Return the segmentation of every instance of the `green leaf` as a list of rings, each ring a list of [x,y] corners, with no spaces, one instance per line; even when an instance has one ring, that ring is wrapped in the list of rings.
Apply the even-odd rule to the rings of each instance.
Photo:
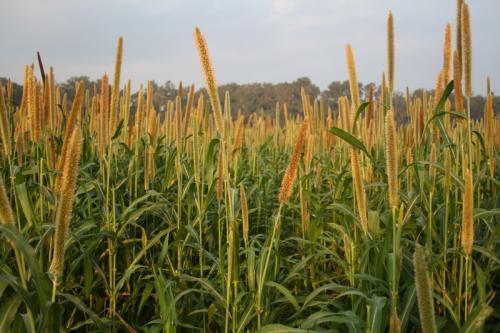
[[[17,295],[13,295],[10,299],[1,301],[5,303],[0,309],[1,316],[0,317],[0,332],[9,332],[11,324],[14,319],[19,307],[21,303],[21,297]]]
[[[28,194],[28,193],[25,182],[21,183],[16,185],[16,195],[20,204],[27,221],[30,226],[36,223],[36,215],[33,208],[33,204]]]
[[[482,148],[483,152],[487,150],[485,146],[484,138],[483,137],[480,132],[476,131],[472,131],[473,134],[477,136]]]
[[[152,239],[148,242],[147,246],[142,249],[134,258],[132,262],[119,280],[117,281],[115,291],[115,295],[117,295],[123,286],[128,280],[133,273],[138,269],[142,267],[141,265],[138,265],[139,260],[145,255],[150,248],[158,243],[162,237],[169,233],[171,229],[166,229],[168,230],[163,230],[159,233]]]
[[[320,294],[327,291],[333,291],[341,294],[336,296],[337,298],[341,295],[344,296],[350,294],[356,294],[364,298],[368,298],[363,293],[355,289],[332,282],[324,285],[316,289],[309,294],[304,301],[303,306],[302,304],[302,309],[304,309]]]
[[[336,313],[325,311],[319,311],[312,314],[305,320],[301,323],[301,328],[306,329],[317,327],[322,324],[327,323],[346,324],[350,327],[360,327],[362,324],[362,320],[356,316],[353,312],[349,311],[342,312]]]
[[[412,309],[413,309],[416,298],[416,290],[415,283],[412,283],[408,288],[405,294],[405,297],[403,303],[402,301],[403,306],[400,311],[400,314],[401,328],[403,332],[406,331],[406,327],[407,327]]]
[[[38,328],[38,331],[51,332],[60,332],[61,329],[63,309],[65,309],[60,304],[52,303],[51,301],[47,301],[45,307],[45,311],[44,320],[41,327]]]
[[[111,139],[112,140],[116,139],[119,136],[124,125],[124,119],[121,119]]]
[[[247,325],[250,321],[256,314],[254,301],[253,303],[253,299],[252,301],[250,301],[246,309],[243,314],[239,319],[239,324],[238,328],[237,333],[240,333],[245,332],[245,329]]]
[[[374,295],[369,301],[371,314],[370,317],[370,321],[367,325],[371,331],[368,332],[381,332],[382,330],[383,314],[383,310],[387,302],[387,298]]]
[[[475,209],[474,212],[474,219],[482,219],[491,216],[495,216],[500,215],[500,208],[496,208],[491,210]]]
[[[343,140],[355,148],[365,153],[372,163],[375,169],[381,174],[384,179],[386,178],[386,173],[382,171],[371,154],[368,151],[362,142],[358,139],[349,133],[335,126],[330,129],[331,133],[336,136]]]
[[[359,117],[362,112],[368,107],[370,103],[368,102],[363,102],[358,108],[355,115],[353,123],[353,128],[356,128],[356,125]]]
[[[451,80],[447,85],[443,92],[443,93],[435,109],[437,111],[439,111],[443,109],[447,99],[448,99],[452,92],[454,88],[453,80]]]
[[[258,330],[257,331],[256,333],[313,333],[318,331],[314,331],[301,329],[294,328],[279,324],[271,324],[265,326]]]
[[[481,306],[477,306],[473,311],[467,321],[464,325],[461,331],[463,333],[470,333],[475,332],[481,329],[484,324],[485,320],[493,313],[493,308],[486,304],[482,304]]]
[[[447,114],[455,116],[462,119],[467,119],[467,117],[462,113],[447,111],[442,111],[434,114],[428,119],[424,127],[424,131],[428,128],[429,124],[436,119],[437,119],[446,115]]]
[[[361,141],[355,137],[351,134],[337,127],[332,127],[330,130],[331,133],[345,141],[354,147],[362,151],[363,151],[371,160],[372,158],[368,151]]]
[[[280,284],[272,281],[266,281],[265,285],[270,287],[274,287],[284,296],[285,296],[292,305],[297,312],[300,311],[300,307],[296,299],[293,295],[287,288]]]
[[[220,294],[217,290],[207,279],[203,278],[199,278],[183,274],[182,273],[181,278],[186,280],[188,281],[192,281],[199,282],[218,302],[221,308],[225,310],[226,306],[224,297]]]
[[[14,247],[21,252],[26,264],[29,268],[32,276],[32,280],[35,286],[36,292],[36,296],[41,306],[44,306],[50,294],[51,288],[47,275],[42,272],[34,250],[27,242],[15,226],[8,226],[0,225],[0,231],[7,239],[11,241]],[[14,286],[11,282],[10,286]]]
[[[140,302],[137,312],[136,322],[139,318],[145,303],[149,298],[151,294],[154,287],[155,286],[151,283],[148,283],[144,289],[142,293]]]
[[[70,294],[62,293],[58,293],[58,296],[59,295],[71,303],[77,308],[81,311],[88,315],[91,320],[99,327],[102,328],[104,327],[104,323],[101,318],[100,318],[77,297]]]

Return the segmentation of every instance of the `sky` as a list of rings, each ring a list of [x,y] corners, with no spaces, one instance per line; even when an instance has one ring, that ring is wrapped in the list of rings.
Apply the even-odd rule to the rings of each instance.
[[[442,51],[445,24],[451,22],[455,34],[456,0],[162,0],[0,0],[0,74],[22,83],[24,65],[35,62],[36,51],[40,51],[45,66],[54,65],[56,78],[60,82],[77,75],[86,75],[95,80],[105,73],[112,75],[118,36],[124,36],[122,79],[132,79],[133,88],[152,79],[161,85],[168,80],[201,86],[203,82],[193,38],[195,25],[205,33],[218,83],[285,82],[306,76],[323,89],[332,81],[348,79],[345,61],[345,44],[352,43],[359,81],[380,83],[382,71],[386,71],[386,22],[389,9],[394,14],[396,55],[395,86],[398,90],[423,88],[433,88],[443,61]],[[484,93],[488,74],[491,78],[493,91],[500,92],[500,41],[496,36],[500,30],[500,0],[469,0],[472,26],[473,60],[473,88],[475,93]]]

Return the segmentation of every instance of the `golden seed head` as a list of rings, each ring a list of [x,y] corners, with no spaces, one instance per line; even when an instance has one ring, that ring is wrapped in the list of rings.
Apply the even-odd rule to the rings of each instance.
[[[459,59],[459,63],[462,63],[462,6],[464,2],[464,0],[457,0],[456,15],[456,48],[458,52]],[[460,75],[461,73],[461,67],[460,69]]]
[[[0,225],[14,225],[15,223],[15,218],[14,213],[10,204],[6,190],[2,178],[1,174],[0,176]]]
[[[345,232],[343,235],[343,242],[344,256],[349,264],[351,264],[351,258],[352,260],[351,251],[351,245],[352,247],[351,241],[349,237]]]
[[[202,94],[199,94],[197,106],[196,122],[196,126],[198,127],[202,125],[204,113],[204,98]],[[196,130],[199,130],[199,128],[196,128]]]
[[[30,96],[29,100],[31,101],[31,107],[30,112],[32,135],[33,140],[36,144],[40,140],[41,134],[41,119],[42,121],[41,112],[40,93],[39,84],[35,78],[35,74],[31,70],[30,91]]]
[[[49,270],[52,279],[56,284],[62,275],[64,262],[64,248],[69,232],[69,225],[71,220],[74,195],[76,188],[76,182],[79,170],[79,165],[81,153],[82,137],[80,128],[76,127],[73,132],[68,143],[65,161],[61,178],[61,187],[56,214],[54,241],[54,248],[51,266]]]
[[[359,214],[362,228],[365,234],[367,233],[368,229],[367,211],[366,202],[366,195],[363,187],[359,153],[357,149],[351,146],[350,145],[351,161],[351,166],[353,182],[355,191],[358,209]]]
[[[414,159],[412,149],[409,147],[407,150],[407,162],[408,166],[409,164],[413,164],[414,163]]]
[[[461,76],[461,66],[459,54],[456,49],[454,52],[453,59],[454,88],[454,92],[455,106],[456,112],[460,112],[461,113],[464,111],[463,106],[462,83]]]
[[[372,82],[369,87],[369,94],[368,98],[369,106],[368,104],[366,119],[367,119],[366,124],[367,122],[366,127],[369,128],[373,117],[374,103],[374,86]]]
[[[473,220],[473,184],[472,175],[469,169],[467,168],[464,175],[464,190],[462,198],[463,198],[463,213],[462,222],[461,243],[465,254],[470,255],[472,251],[473,243],[474,239]]]
[[[359,88],[356,73],[356,68],[352,48],[350,44],[346,44],[346,58],[348,70],[350,88],[351,98],[351,103],[356,110],[360,103],[359,92]]]
[[[436,79],[435,93],[434,100],[434,104],[437,105],[441,98],[443,93],[444,87],[444,72],[445,71],[441,70],[438,75]]]
[[[447,85],[450,80],[451,74],[451,66],[452,44],[452,34],[451,25],[449,22],[446,26],[445,31],[445,36],[443,53],[443,78],[445,85],[446,83]]]
[[[241,204],[242,222],[242,228],[244,241],[246,245],[248,245],[249,225],[249,218],[248,207],[245,189],[242,182],[241,184],[240,182],[240,200]]]
[[[100,109],[100,135],[99,139],[100,155],[101,159],[104,159],[104,155],[106,146],[107,146],[108,140],[110,138],[109,133],[109,80],[107,74],[104,74],[101,81]]]
[[[198,27],[196,27],[194,35],[199,57],[200,62],[205,79],[205,83],[207,91],[209,95],[212,107],[214,113],[215,123],[218,131],[222,133],[223,129],[223,122],[221,106],[220,101],[216,80],[208,50],[207,44],[204,36]]]
[[[188,128],[190,123],[190,119],[192,111],[193,105],[194,95],[194,91],[195,87],[193,83],[189,89],[187,103],[185,109],[185,115],[183,121],[183,132],[187,137],[188,132]]]
[[[432,291],[432,287],[430,282],[429,275],[424,252],[423,248],[418,244],[416,244],[413,260],[415,272],[415,280],[419,313],[422,331],[428,333],[437,332],[434,315],[434,301]]]
[[[490,94],[487,95],[485,110],[485,116],[484,118],[486,130],[486,145],[488,149],[493,149],[494,127],[494,121],[493,100],[493,96]]]
[[[237,129],[234,140],[233,149],[231,155],[231,159],[234,160],[234,159],[237,155],[238,151],[243,147],[244,142],[245,130],[245,126],[243,116],[241,116],[238,122],[239,123]]]
[[[386,103],[387,88],[386,79],[385,73],[383,71],[382,76],[381,90],[380,101],[380,102],[383,107]]]
[[[386,152],[386,164],[388,180],[389,194],[389,202],[392,209],[396,209],[399,203],[398,188],[398,181],[397,179],[398,175],[397,160],[396,156],[397,148],[395,128],[393,112],[392,110],[389,110],[386,115],[385,120],[385,136],[386,146],[385,144]]]
[[[469,98],[472,97],[472,56],[471,33],[470,18],[469,9],[468,5],[464,3],[462,6],[461,20],[462,36],[462,56],[464,77],[465,89],[465,93]]]
[[[309,172],[310,170],[311,165],[313,156],[314,146],[315,142],[313,134],[309,133],[307,137],[304,156],[304,162],[306,170],[306,172]]]
[[[394,72],[395,68],[394,41],[394,25],[392,12],[390,11],[388,15],[387,24],[387,40],[388,62],[388,70],[389,90],[392,95],[394,89]]]
[[[175,101],[175,109],[174,122],[174,126],[177,143],[177,147],[179,152],[181,151],[181,147],[180,145],[182,138],[182,126],[181,128],[182,118],[181,99],[180,95],[177,95]],[[148,109],[147,112],[151,112]]]
[[[2,143],[2,152],[5,157],[10,156],[11,150],[11,137],[10,132],[11,134],[8,118],[9,118],[8,109],[5,102],[4,93],[4,89],[0,83],[0,139]]]
[[[290,160],[283,177],[280,191],[279,196],[279,202],[282,204],[286,203],[289,199],[292,193],[293,188],[297,170],[300,159],[301,153],[302,148],[305,142],[309,125],[309,121],[307,117],[302,124],[300,128],[293,152]]]
[[[69,142],[71,137],[74,132],[74,129],[76,125],[83,101],[84,93],[84,85],[82,80],[77,85],[75,97],[72,105],[72,109],[69,117],[66,123],[65,131],[64,132],[63,143],[57,167],[58,171],[62,171],[65,164],[66,154]],[[55,188],[57,193],[61,188],[61,175],[56,180]]]
[[[118,112],[119,99],[120,81],[122,60],[123,48],[123,37],[119,37],[118,42],[116,57],[114,73],[113,89],[111,99],[110,119],[109,120],[110,124],[109,126],[110,134],[112,135],[114,131],[117,122]]]
[[[495,119],[493,107],[494,102],[492,93],[491,92],[491,84],[489,76],[487,79],[487,90],[485,111],[484,120],[485,131],[486,141],[486,146],[488,151],[489,157],[490,172],[493,175],[495,171],[495,155],[494,151],[495,147],[494,139],[495,135]]]

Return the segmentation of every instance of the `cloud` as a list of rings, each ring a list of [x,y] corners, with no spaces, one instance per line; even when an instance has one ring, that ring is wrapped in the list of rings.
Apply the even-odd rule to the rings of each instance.
[[[36,51],[40,51],[46,65],[54,65],[58,79],[63,80],[72,75],[84,74],[94,78],[100,77],[104,71],[112,73],[117,36],[124,36],[124,78],[131,78],[133,85],[152,79],[162,83],[167,80],[203,83],[192,37],[194,26],[199,25],[206,35],[219,82],[279,81],[292,80],[299,76],[307,76],[324,88],[333,80],[347,79],[344,50],[346,42],[353,45],[360,80],[379,82],[386,65],[386,19],[389,8],[394,12],[396,33],[396,88],[402,90],[408,85],[412,88],[433,87],[436,75],[442,65],[443,30],[446,23],[455,21],[455,7],[453,2],[422,0],[418,4],[393,0],[190,0],[106,0],[77,1],[73,0],[0,0],[0,38],[2,45],[0,56],[0,76],[8,76],[17,81],[22,81],[24,65],[34,62]],[[481,0],[480,4],[471,3],[473,42],[474,90],[483,93],[486,75],[491,75],[493,87],[497,87],[495,79],[500,77],[500,45],[491,41],[491,31],[500,30],[500,22],[494,14],[500,12],[500,0]]]
[[[272,4],[275,14],[281,15],[285,15],[293,11],[295,8],[297,4],[297,0],[272,0]]]

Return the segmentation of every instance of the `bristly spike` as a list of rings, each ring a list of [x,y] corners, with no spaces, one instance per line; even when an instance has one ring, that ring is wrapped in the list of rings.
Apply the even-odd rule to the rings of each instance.
[[[459,63],[462,63],[462,6],[464,2],[464,0],[457,0],[456,13],[456,49],[458,53],[459,59]],[[461,69],[460,67],[460,75],[462,75]]]
[[[451,74],[451,68],[452,46],[452,34],[451,25],[449,22],[446,26],[445,31],[445,35],[443,53],[443,74],[444,84],[447,85],[450,80]]]
[[[393,16],[391,11],[389,11],[387,22],[387,40],[388,62],[388,71],[389,89],[391,96],[394,90],[394,82],[395,60],[395,56],[394,51],[395,53],[394,28],[394,23]]]
[[[464,111],[463,104],[462,86],[461,71],[461,66],[459,53],[455,49],[453,57],[453,70],[454,80],[453,78],[454,92],[455,106],[456,112],[462,113]]]
[[[350,147],[351,161],[351,165],[352,175],[354,187],[360,220],[362,229],[365,234],[368,232],[367,205],[366,207],[366,195],[363,187],[361,167],[360,164],[360,158],[358,150],[352,146]]]
[[[217,88],[217,84],[211,61],[208,50],[208,47],[204,36],[197,26],[194,34],[200,62],[205,79],[206,88],[209,95],[214,115],[216,126],[218,131],[222,134],[224,129],[222,113],[220,99],[219,94]]]
[[[472,253],[472,249],[474,240],[473,213],[473,207],[474,203],[473,194],[474,196],[472,174],[468,168],[466,168],[464,176],[464,191],[462,196],[463,200],[462,230],[461,235],[461,241],[464,252],[468,257]]]
[[[396,131],[394,121],[393,111],[389,110],[386,115],[385,121],[386,165],[388,179],[389,193],[389,201],[391,209],[396,209],[399,203],[398,188],[398,182],[397,178],[398,176],[397,159],[396,155],[397,151],[396,135]]]
[[[7,105],[6,106],[4,95],[4,89],[0,83],[0,141],[2,144],[2,154],[5,158],[10,159],[12,141],[11,140],[11,132],[9,122],[9,117]]]
[[[60,191],[56,213],[54,240],[54,248],[51,265],[49,271],[53,282],[56,287],[63,273],[65,245],[68,237],[70,227],[70,223],[72,215],[72,209],[76,185],[77,176],[78,176],[82,142],[82,137],[80,128],[76,126],[69,140],[67,147],[65,163],[62,170]]]
[[[465,91],[466,96],[470,98],[473,94],[472,89],[472,56],[471,33],[470,18],[469,7],[465,2],[462,6],[461,20],[462,32],[462,55]]]
[[[360,104],[359,89],[356,73],[356,67],[353,54],[352,48],[350,44],[346,44],[346,58],[348,70],[350,88],[351,98],[351,103],[354,109],[356,110]]]
[[[247,200],[245,189],[243,183],[240,183],[240,201],[241,205],[242,223],[242,227],[244,242],[246,246],[248,246],[249,234],[249,216]]]
[[[114,75],[113,88],[111,98],[110,112],[109,127],[109,134],[113,135],[119,114],[118,106],[119,104],[120,79],[121,75],[121,70],[123,50],[123,37],[119,37],[118,42],[116,57]]]
[[[292,193],[298,166],[300,160],[301,152],[303,146],[305,142],[309,125],[309,121],[306,117],[300,128],[294,149],[291,158],[284,175],[282,181],[281,187],[279,195],[279,202],[282,204],[286,203],[289,199]]]
[[[424,252],[424,250],[420,244],[416,244],[413,260],[415,272],[415,281],[418,305],[421,327],[423,333],[433,333],[437,332],[434,315],[434,303],[431,284]]]
[[[441,70],[438,75],[436,79],[435,93],[434,100],[434,105],[437,105],[441,98],[443,93],[444,87],[444,70]]]
[[[2,178],[1,174],[0,176],[0,225],[14,225],[15,223],[15,218],[14,213],[11,207],[6,190]]]
[[[71,137],[74,132],[83,102],[84,92],[84,85],[82,80],[77,85],[76,93],[74,98],[71,112],[67,121],[66,126],[64,132],[63,143],[60,156],[58,162],[57,167],[58,171],[62,171],[66,162],[65,163],[67,148]],[[61,185],[61,175],[56,180],[55,188],[58,193]]]

